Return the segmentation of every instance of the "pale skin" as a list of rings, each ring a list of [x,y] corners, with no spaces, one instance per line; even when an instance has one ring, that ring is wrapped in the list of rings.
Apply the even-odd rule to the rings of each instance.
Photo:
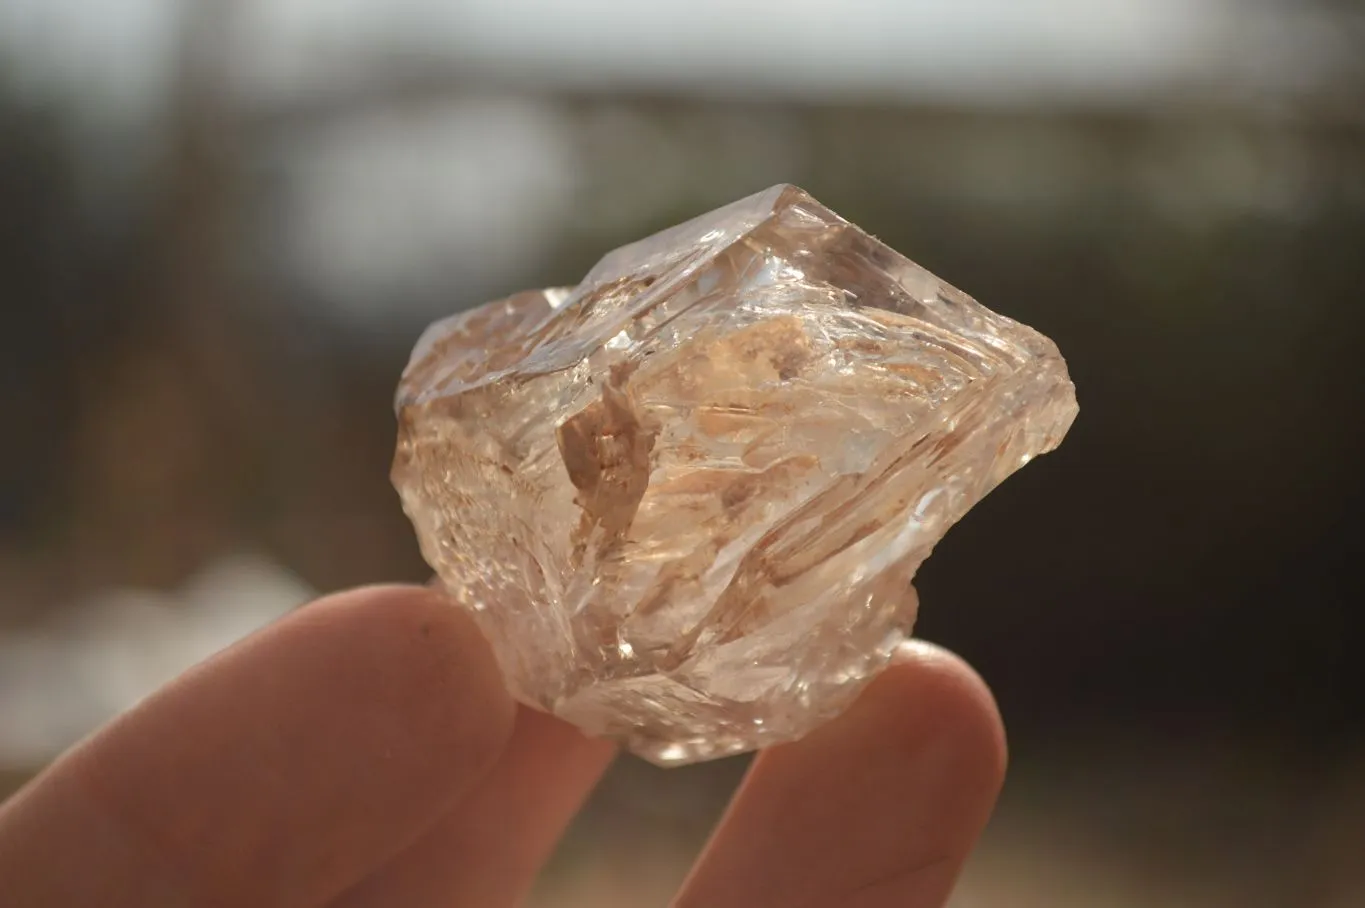
[[[361,908],[500,908],[520,904],[569,821],[614,756],[614,747],[513,702],[504,690],[488,647],[468,618],[423,587],[383,586],[342,592],[313,603],[187,673],[61,758],[0,809],[0,901],[8,908],[180,908]],[[914,642],[844,715],[800,741],[761,752],[673,904],[677,908],[935,908],[943,905],[996,800],[1006,762],[1003,728],[988,688],[961,660],[941,650]]]

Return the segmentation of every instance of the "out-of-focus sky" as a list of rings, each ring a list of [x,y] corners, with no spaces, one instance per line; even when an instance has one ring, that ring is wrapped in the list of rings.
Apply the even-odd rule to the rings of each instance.
[[[1257,102],[1328,83],[1354,56],[1335,19],[1293,0],[965,0],[949,4],[932,0],[685,0],[622,6],[613,0],[388,0],[252,0],[240,4],[234,54],[239,87],[255,98],[345,84],[393,58],[426,65],[457,63],[464,72],[509,82],[592,88],[620,86],[820,100],[879,97],[966,103],[1065,102],[1113,105],[1168,91]],[[8,0],[0,9],[0,49],[25,79],[100,85],[100,95],[86,98],[109,109],[132,111],[154,101],[168,80],[174,20],[184,7],[182,0]]]
[[[511,90],[547,88],[804,101],[898,102],[952,106],[1178,107],[1182,101],[1226,103],[1270,112],[1331,80],[1354,59],[1339,18],[1328,19],[1319,7],[1269,0],[848,0],[666,0],[623,7],[613,0],[246,0],[231,4],[220,65],[237,110],[267,109],[306,97],[334,95],[411,76]],[[278,229],[262,250],[337,314],[369,320],[381,295],[406,297],[436,270],[456,274],[472,299],[499,292],[540,255],[571,214],[583,169],[575,143],[551,107],[523,97],[452,99],[428,111],[383,111],[296,136],[274,161],[288,187],[276,202]],[[0,6],[0,66],[18,88],[77,110],[80,128],[99,130],[104,142],[124,140],[118,151],[101,155],[98,183],[109,193],[111,171],[156,167],[155,120],[175,76],[177,23],[189,6],[182,0],[8,0]],[[650,157],[654,181],[668,181],[667,142]],[[1263,195],[1277,184],[1258,175],[1237,192]],[[775,179],[788,179],[780,151],[767,158]],[[1214,183],[1226,186],[1241,170],[1222,168]],[[1041,185],[1037,173],[1010,186]],[[430,315],[418,302],[414,321]]]

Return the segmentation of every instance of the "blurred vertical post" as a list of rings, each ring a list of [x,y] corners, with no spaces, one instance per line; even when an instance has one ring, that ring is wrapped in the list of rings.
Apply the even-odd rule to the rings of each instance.
[[[85,562],[87,582],[163,586],[175,583],[225,546],[236,527],[234,509],[243,496],[239,481],[250,470],[252,433],[243,430],[262,405],[243,324],[238,272],[231,257],[239,227],[239,152],[225,75],[227,43],[236,0],[195,0],[179,6],[178,39],[162,135],[165,163],[153,187],[148,261],[128,291],[129,330],[112,349],[96,351],[103,368],[85,370],[82,414],[77,431],[76,519],[74,553]]]

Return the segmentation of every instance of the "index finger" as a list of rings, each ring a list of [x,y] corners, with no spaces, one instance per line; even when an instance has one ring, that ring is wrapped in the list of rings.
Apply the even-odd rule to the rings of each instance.
[[[64,757],[0,810],[0,886],[6,906],[135,905],[295,906],[319,904],[340,892],[420,836],[491,768],[510,736],[515,711],[487,646],[469,618],[427,589],[380,586],[343,593],[314,603],[194,669]]]

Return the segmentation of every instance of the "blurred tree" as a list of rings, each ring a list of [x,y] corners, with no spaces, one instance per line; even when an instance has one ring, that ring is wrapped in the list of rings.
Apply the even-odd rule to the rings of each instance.
[[[100,343],[118,335],[133,315],[106,292],[110,284],[118,284],[139,242],[136,229],[104,235],[92,226],[82,203],[77,172],[70,155],[71,145],[55,110],[11,97],[0,83],[0,255],[0,457],[0,544],[27,544],[53,529],[61,514],[66,444],[73,427],[81,363]]]

